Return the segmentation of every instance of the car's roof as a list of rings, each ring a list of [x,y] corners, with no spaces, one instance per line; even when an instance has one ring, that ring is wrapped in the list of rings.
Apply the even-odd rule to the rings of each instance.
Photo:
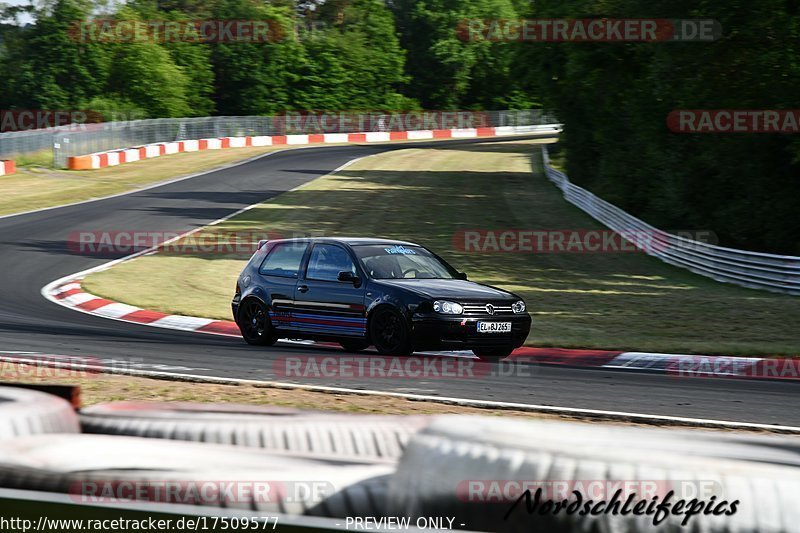
[[[388,239],[381,238],[359,237],[310,237],[308,238],[286,239],[281,239],[281,241],[310,242],[334,242],[343,243],[349,245],[394,245],[421,246],[412,242]]]

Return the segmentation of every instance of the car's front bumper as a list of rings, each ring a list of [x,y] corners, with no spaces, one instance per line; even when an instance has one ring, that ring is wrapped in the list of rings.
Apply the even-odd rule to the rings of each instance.
[[[491,317],[482,317],[446,316],[430,314],[422,315],[414,315],[411,320],[413,342],[415,349],[466,349],[496,347],[519,347],[524,343],[530,331],[532,321],[529,315],[525,313],[520,315],[510,315]],[[485,322],[511,322],[511,333],[478,333],[477,326],[478,321]]]

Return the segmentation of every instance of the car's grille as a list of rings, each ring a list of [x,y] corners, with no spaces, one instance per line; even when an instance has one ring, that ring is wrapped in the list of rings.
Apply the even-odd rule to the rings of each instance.
[[[500,304],[488,303],[493,307],[494,313],[490,314],[487,310],[487,303],[468,303],[463,305],[464,313],[465,316],[478,316],[482,317],[514,315],[511,305],[505,304]]]

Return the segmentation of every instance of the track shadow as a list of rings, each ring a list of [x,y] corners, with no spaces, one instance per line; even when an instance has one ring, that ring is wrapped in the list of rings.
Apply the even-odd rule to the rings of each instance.
[[[259,200],[261,198],[271,198],[285,191],[268,189],[266,190],[259,190],[239,191],[223,192],[215,191],[211,192],[195,191],[157,191],[141,193],[139,194],[146,198],[154,198],[175,200],[198,201],[221,204],[242,205],[248,205]]]

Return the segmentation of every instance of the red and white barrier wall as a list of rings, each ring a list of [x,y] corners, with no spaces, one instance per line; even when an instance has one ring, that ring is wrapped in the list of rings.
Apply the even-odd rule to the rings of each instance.
[[[16,171],[16,166],[14,161],[10,160],[0,160],[0,176],[14,174]]]
[[[540,125],[538,126],[518,126],[454,129],[427,130],[394,132],[337,133],[297,135],[228,137],[158,143],[125,149],[109,151],[70,157],[67,166],[72,170],[86,170],[97,169],[176,153],[253,146],[289,146],[296,145],[381,142],[434,139],[449,139],[502,136],[542,132],[558,133],[561,125]]]

